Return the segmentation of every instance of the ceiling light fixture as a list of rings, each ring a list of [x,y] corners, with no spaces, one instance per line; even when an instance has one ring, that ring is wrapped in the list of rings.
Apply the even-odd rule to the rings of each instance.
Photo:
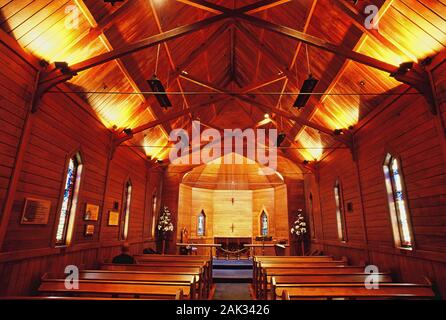
[[[318,79],[314,78],[311,72],[309,57],[308,50],[308,46],[306,45],[307,66],[308,72],[308,78],[304,81],[297,97],[293,105],[293,107],[298,108],[299,110],[303,108],[311,97],[311,94],[314,90],[319,81]]]
[[[400,64],[398,70],[395,72],[390,75],[392,76],[403,75],[410,71],[414,66],[414,62],[405,62]]]
[[[104,0],[105,3],[111,3],[113,5],[117,2],[124,2],[124,0]]]
[[[333,131],[334,135],[340,136],[338,135],[343,135],[344,133],[345,132],[341,129],[336,129]]]
[[[154,75],[153,76],[149,81],[148,79],[148,84],[150,85],[152,92],[156,93],[155,96],[157,100],[161,107],[166,109],[170,107],[172,107],[172,105],[166,93],[166,91],[162,83],[157,77],[158,76]]]
[[[154,74],[151,79],[147,80],[148,83],[158,102],[162,108],[166,109],[170,107],[172,107],[172,105],[167,95],[166,90],[160,79],[159,80],[157,76],[159,59],[160,49],[160,44],[158,44],[156,58]],[[168,77],[169,79],[169,74]]]
[[[277,137],[277,140],[276,147],[280,147],[280,146],[284,141],[286,137],[286,134],[284,132],[280,132]]]

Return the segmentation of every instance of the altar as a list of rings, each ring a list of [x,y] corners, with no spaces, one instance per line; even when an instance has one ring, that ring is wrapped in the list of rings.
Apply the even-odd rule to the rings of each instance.
[[[252,237],[214,237],[214,244],[220,244],[221,246],[217,248],[216,253],[216,258],[223,257],[229,259],[239,259],[244,256],[247,260],[250,256],[250,250],[246,246],[252,243]]]

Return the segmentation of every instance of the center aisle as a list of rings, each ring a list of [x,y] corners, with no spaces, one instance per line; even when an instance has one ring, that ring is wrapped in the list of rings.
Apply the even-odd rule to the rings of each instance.
[[[243,283],[217,283],[214,294],[212,300],[252,300],[252,298],[249,289],[249,284]]]
[[[250,293],[250,285],[252,282],[252,274],[253,272],[251,260],[231,260],[213,259],[213,281],[215,285],[215,290],[212,299],[215,300],[252,300],[252,297]]]

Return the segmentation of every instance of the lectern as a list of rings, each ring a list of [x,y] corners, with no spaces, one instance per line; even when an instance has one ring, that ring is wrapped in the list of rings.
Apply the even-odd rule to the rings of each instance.
[[[261,241],[262,243],[262,255],[265,255],[265,241],[272,241],[272,236],[257,236],[256,239],[256,241]]]

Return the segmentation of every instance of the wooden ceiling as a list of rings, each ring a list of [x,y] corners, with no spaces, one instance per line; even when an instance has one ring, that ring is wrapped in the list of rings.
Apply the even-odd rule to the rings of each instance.
[[[303,43],[235,16],[229,16],[196,31],[107,62],[81,72],[68,81],[69,88],[87,102],[106,126],[120,134],[127,128],[135,128],[150,123],[150,128],[132,136],[125,144],[139,147],[151,158],[165,159],[168,154],[168,134],[172,128],[182,127],[190,130],[191,119],[199,119],[207,126],[218,128],[244,128],[253,127],[263,120],[266,111],[270,111],[273,119],[266,127],[276,126],[288,136],[286,154],[295,159],[319,160],[325,150],[338,145],[337,138],[328,133],[335,129],[343,129],[354,126],[402,84],[384,72],[347,59],[342,56]],[[0,21],[2,29],[15,38],[21,46],[48,62],[65,61],[71,66],[90,58],[127,46],[131,43],[183,26],[221,14],[218,8],[238,9],[250,5],[254,5],[248,14],[279,26],[291,28],[395,66],[407,61],[418,62],[443,50],[446,44],[446,2],[442,0],[361,0],[354,6],[353,1],[323,0],[242,1],[142,0],[125,1],[114,5],[97,0],[0,0]],[[307,52],[311,73],[320,80],[314,92],[331,95],[313,95],[304,109],[298,110],[292,108],[295,96],[286,93],[297,93],[308,75]],[[137,93],[151,90],[146,81],[155,73],[167,87],[173,107],[166,111],[159,107],[153,96]],[[364,28],[364,7],[372,3],[380,8],[379,30]],[[313,127],[302,125],[300,119],[305,119]],[[371,95],[345,95],[349,93],[366,93]],[[134,94],[101,94],[125,92]]]

